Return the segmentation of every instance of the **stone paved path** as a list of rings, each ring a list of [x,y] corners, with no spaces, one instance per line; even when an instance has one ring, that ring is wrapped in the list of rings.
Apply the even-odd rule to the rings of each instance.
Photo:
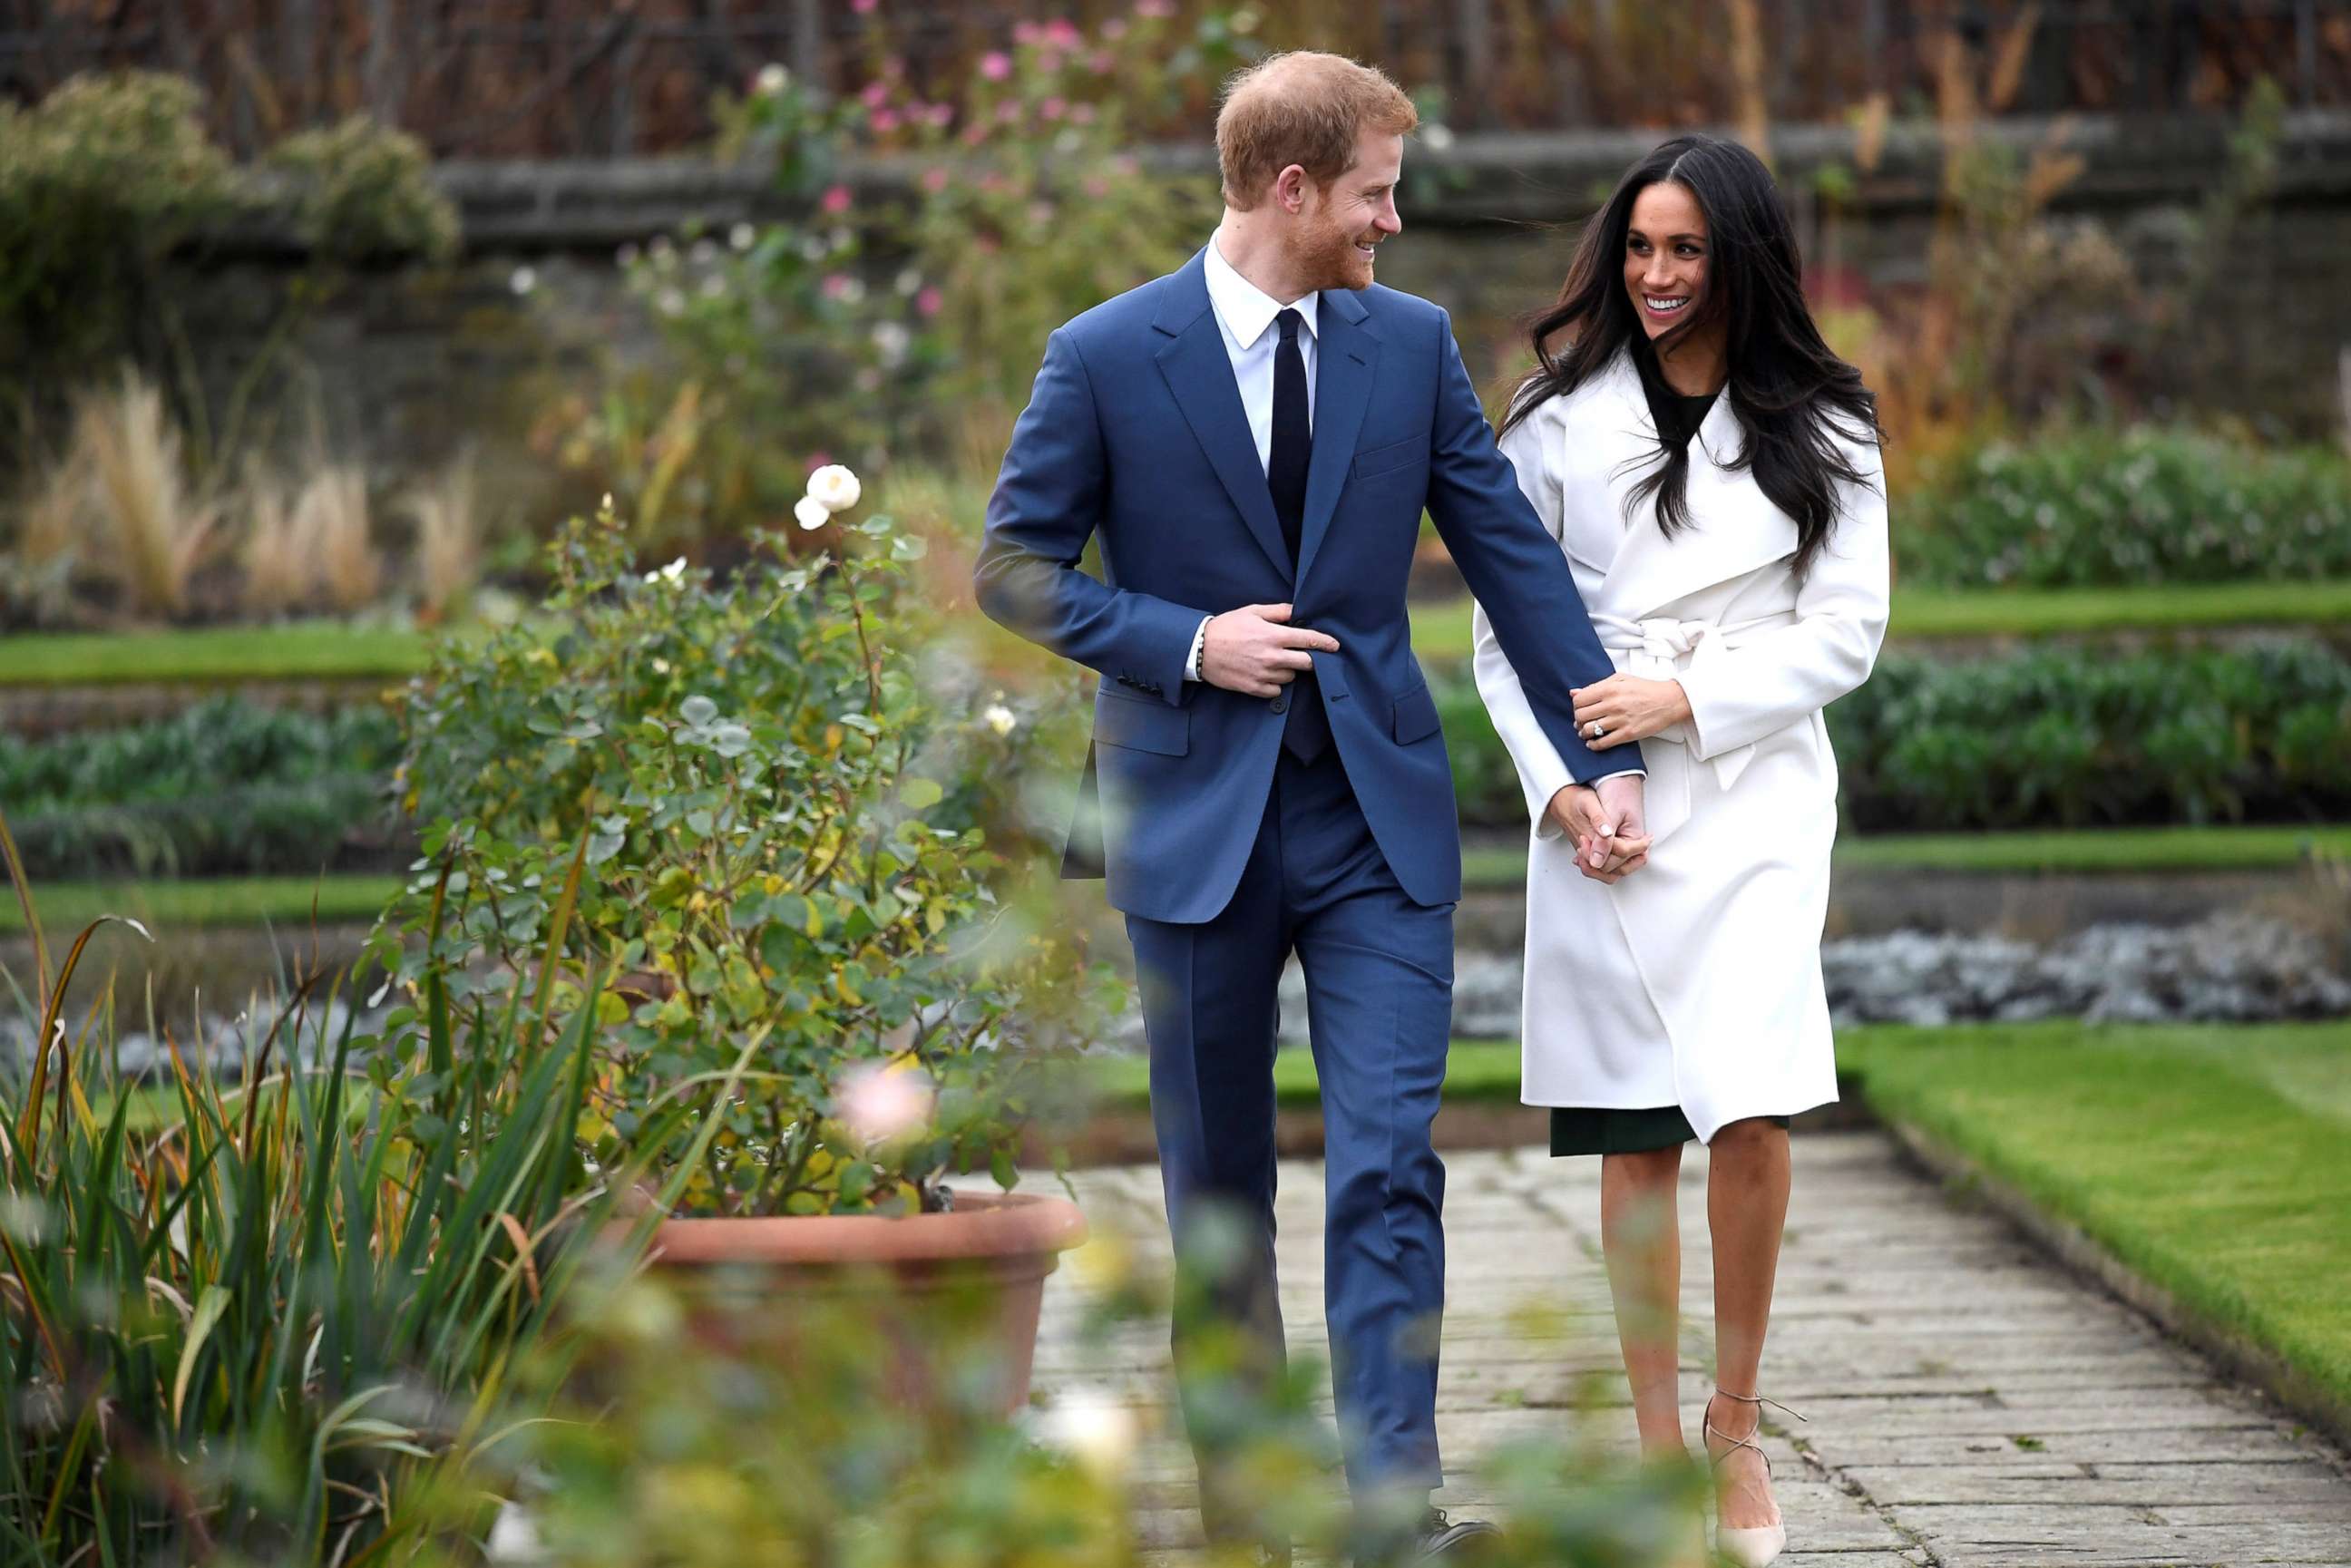
[[[2136,1312],[2053,1265],[1996,1217],[1970,1208],[1919,1175],[1876,1132],[1803,1134],[1763,1388],[1810,1417],[1802,1426],[1772,1413],[1765,1427],[1792,1542],[1785,1563],[1872,1568],[2041,1564],[2351,1564],[2351,1470],[2340,1454],[2163,1336]],[[1599,1263],[1596,1160],[1552,1161],[1540,1150],[1448,1155],[1449,1285],[1439,1427],[1451,1479],[1437,1501],[1476,1513],[1475,1456],[1498,1438],[1568,1434],[1582,1377],[1601,1372],[1600,1437],[1630,1449],[1633,1436]],[[1140,1323],[1101,1350],[1079,1346],[1084,1270],[1064,1268],[1051,1281],[1037,1375],[1040,1394],[1105,1385],[1165,1427],[1165,1329]],[[1320,1167],[1286,1162],[1279,1203],[1283,1301],[1292,1347],[1322,1353]],[[1685,1175],[1685,1407],[1693,1442],[1710,1364],[1702,1151],[1694,1147]],[[1143,1450],[1139,1490],[1146,1541],[1180,1563],[1198,1542],[1184,1448],[1165,1430]],[[1144,1260],[1165,1252],[1155,1170],[1123,1167],[1079,1173],[1077,1183],[1094,1226],[1125,1228]],[[1527,1308],[1548,1319],[1529,1337]]]

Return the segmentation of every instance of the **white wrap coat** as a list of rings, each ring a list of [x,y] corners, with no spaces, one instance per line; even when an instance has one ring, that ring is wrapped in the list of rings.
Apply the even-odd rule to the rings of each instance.
[[[1580,389],[1541,404],[1501,444],[1535,509],[1565,552],[1593,623],[1621,672],[1681,682],[1694,717],[1641,743],[1653,852],[1647,865],[1613,886],[1584,879],[1544,807],[1571,776],[1535,719],[1481,609],[1476,615],[1475,679],[1522,780],[1531,819],[1525,957],[1522,1098],[1527,1104],[1630,1108],[1680,1105],[1702,1142],[1733,1119],[1794,1113],[1836,1099],[1834,1053],[1819,955],[1827,903],[1838,778],[1821,709],[1867,677],[1886,627],[1890,570],[1882,466],[1874,444],[1847,443],[1846,456],[1869,483],[1840,486],[1841,517],[1801,586],[1792,572],[1796,527],[1733,462],[1745,437],[1725,392],[1692,439],[1687,496],[1692,526],[1667,539],[1650,505],[1629,506],[1631,491],[1656,461],[1657,436],[1635,367],[1622,356]]]

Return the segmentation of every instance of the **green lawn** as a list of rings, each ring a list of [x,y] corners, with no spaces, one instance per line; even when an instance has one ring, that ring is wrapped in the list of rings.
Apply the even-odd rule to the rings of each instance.
[[[319,922],[370,922],[388,905],[404,883],[399,876],[348,875],[316,878],[296,876],[141,883],[57,883],[35,888],[35,907],[53,948],[103,913],[140,918],[154,928],[308,924],[315,910]],[[23,912],[13,891],[0,884],[0,934],[24,930]]]
[[[1847,1032],[1840,1055],[1880,1114],[1917,1126],[2087,1234],[2122,1263],[2166,1291],[2189,1312],[2277,1354],[2340,1406],[2351,1406],[2351,1312],[2344,1309],[2343,1288],[2351,1270],[2351,1024],[2294,1026],[2085,1030],[2074,1024]]]
[[[402,679],[424,667],[428,637],[422,632],[384,628],[355,628],[334,622],[308,622],[280,627],[229,627],[109,634],[19,635],[0,640],[0,685],[57,685],[161,682],[233,682],[275,679]]]
[[[2351,622],[2351,581],[2304,581],[2064,590],[1952,591],[1901,589],[1895,595],[1889,629],[1890,638],[2032,637],[2134,630],[2188,631],[2225,627],[2336,625]],[[1465,661],[1472,650],[1470,601],[1467,598],[1412,609],[1415,649],[1425,661]]]
[[[1876,835],[1840,839],[1835,853],[1836,868],[1850,871],[1931,871],[2009,874],[2290,869],[2314,852],[2351,856],[2351,823],[2304,826],[2179,826],[2036,831]],[[1464,851],[1464,884],[1483,889],[1516,887],[1525,878],[1523,844],[1476,845]]]
[[[163,682],[229,682],[268,679],[402,679],[424,666],[428,637],[423,632],[319,622],[269,628],[228,627],[111,634],[26,635],[0,640],[0,686]],[[1903,590],[1896,595],[1891,632],[1896,637],[2036,636],[2126,630],[2189,630],[2255,625],[2327,625],[2351,622],[2351,582],[2319,581],[2063,590],[1967,591]],[[1414,610],[1415,646],[1425,660],[1459,661],[1470,653],[1470,606],[1467,598]]]

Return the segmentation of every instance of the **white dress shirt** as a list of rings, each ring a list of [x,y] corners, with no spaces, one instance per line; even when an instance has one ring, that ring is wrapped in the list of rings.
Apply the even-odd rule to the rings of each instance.
[[[1297,310],[1303,325],[1296,339],[1304,367],[1311,434],[1317,369],[1318,293],[1311,291],[1291,302],[1275,300],[1244,277],[1222,255],[1220,230],[1205,249],[1204,270],[1206,286],[1262,468],[1270,469],[1275,359],[1280,339],[1275,319],[1284,308]],[[1202,619],[1185,673],[1186,680],[1200,681],[1207,618]]]

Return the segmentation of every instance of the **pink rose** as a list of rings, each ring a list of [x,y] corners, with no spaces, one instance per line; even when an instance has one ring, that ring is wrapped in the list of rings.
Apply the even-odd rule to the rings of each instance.
[[[933,126],[943,129],[949,124],[953,117],[953,107],[947,103],[941,102],[929,105],[928,119]]]
[[[826,190],[821,199],[821,210],[829,215],[838,215],[847,212],[852,204],[852,193],[846,185],[836,184]]]
[[[1173,16],[1175,12],[1174,0],[1137,0],[1134,9],[1137,16],[1152,19],[1165,19]]]
[[[926,318],[935,317],[943,307],[943,294],[937,287],[926,287],[916,296],[916,306],[921,315]]]
[[[877,7],[878,0],[852,0],[852,7],[853,14],[862,16],[872,14]]]
[[[1043,35],[1043,29],[1035,23],[1024,20],[1016,24],[1012,33],[1016,43],[1022,46],[1035,44]]]
[[[1082,42],[1082,37],[1075,26],[1067,19],[1057,17],[1044,28],[1045,35],[1057,47],[1065,50],[1075,50]]]
[[[1040,114],[1047,120],[1058,120],[1062,118],[1067,109],[1066,101],[1058,96],[1045,99],[1040,106]]]
[[[886,83],[879,79],[867,83],[859,95],[862,101],[870,109],[880,109],[888,98],[888,89]]]
[[[1000,82],[1008,78],[1011,74],[1012,65],[1009,57],[1000,51],[991,51],[983,56],[980,65],[982,75],[989,80]]]
[[[840,300],[845,298],[850,290],[851,279],[846,274],[827,274],[821,284],[822,292],[828,299]]]
[[[997,117],[999,121],[1005,123],[1012,123],[1019,119],[1021,111],[1021,105],[1016,99],[1006,99],[998,105]]]
[[[949,180],[948,172],[945,168],[935,166],[925,171],[921,177],[922,187],[928,193],[935,195],[942,193],[946,189]]]
[[[871,126],[876,133],[886,134],[895,130],[900,125],[900,117],[896,111],[886,108],[873,112],[870,118]]]

